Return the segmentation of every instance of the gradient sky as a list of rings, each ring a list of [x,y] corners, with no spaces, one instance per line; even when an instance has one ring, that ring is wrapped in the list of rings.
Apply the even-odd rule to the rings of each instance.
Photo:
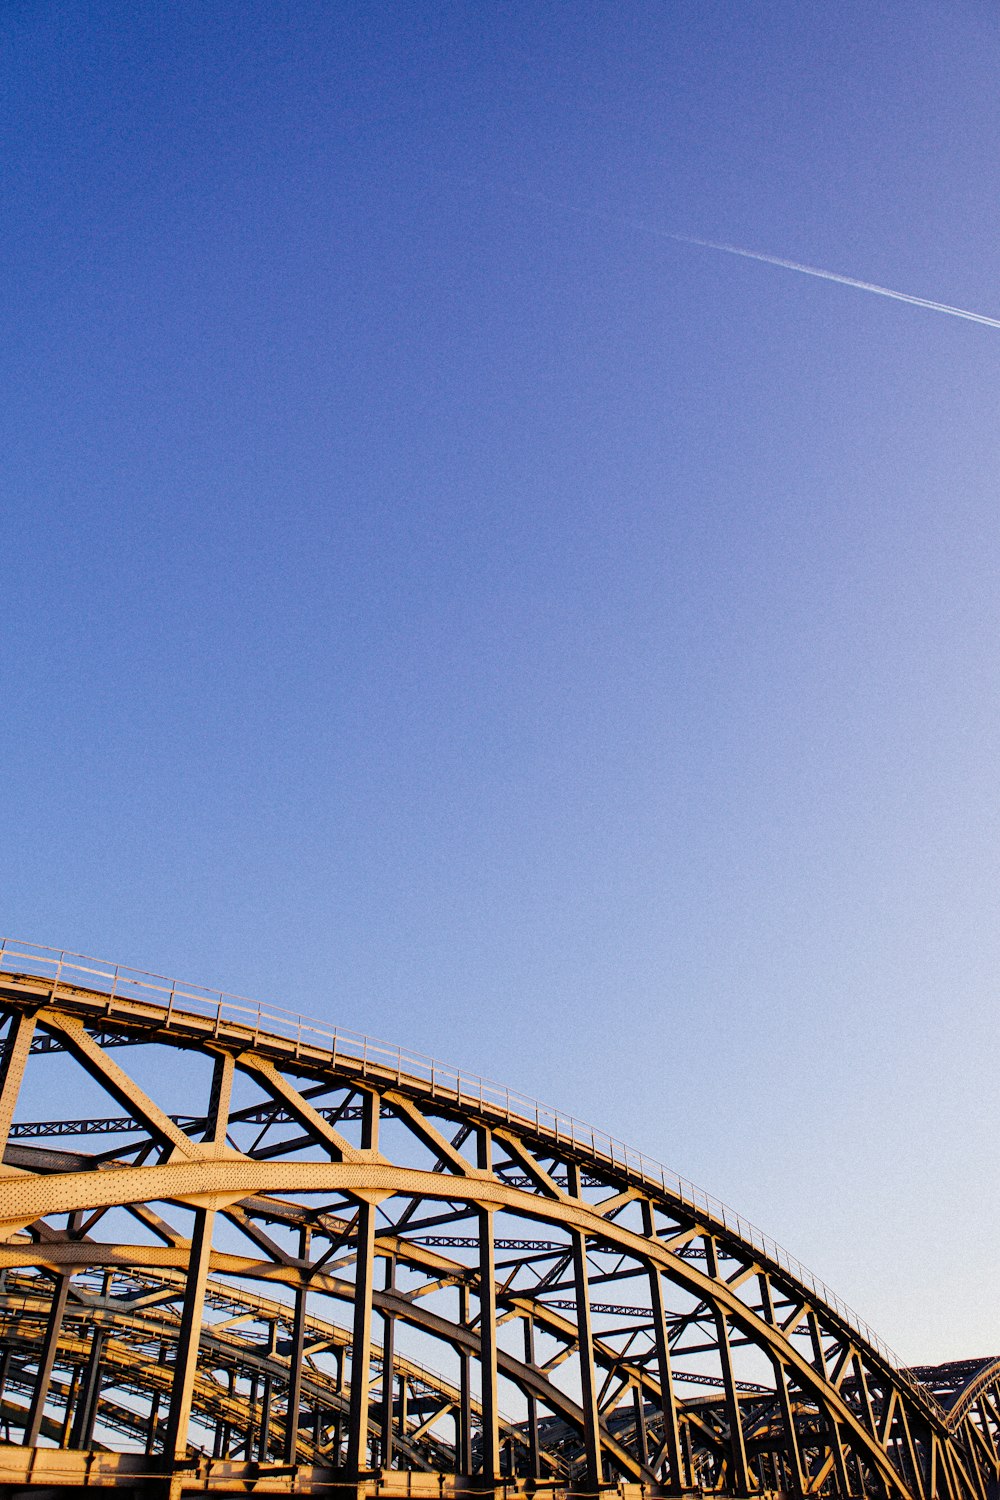
[[[1000,1352],[997,1065],[999,331],[664,237],[657,230],[729,242],[997,317],[1000,15],[991,3],[402,3],[10,3],[0,16],[2,705],[0,927],[8,933],[267,998],[459,1062],[593,1120],[725,1198],[815,1269],[910,1362]]]

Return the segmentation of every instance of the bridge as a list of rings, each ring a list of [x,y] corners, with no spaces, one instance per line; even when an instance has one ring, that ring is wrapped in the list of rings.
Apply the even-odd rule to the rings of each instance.
[[[4,1496],[270,1494],[361,1497],[704,1496],[876,1497],[880,1500],[996,1500],[1000,1483],[1000,1359],[907,1369],[849,1307],[770,1239],[721,1203],[626,1145],[513,1091],[409,1052],[269,1006],[61,952],[5,941],[0,953],[0,1483]]]

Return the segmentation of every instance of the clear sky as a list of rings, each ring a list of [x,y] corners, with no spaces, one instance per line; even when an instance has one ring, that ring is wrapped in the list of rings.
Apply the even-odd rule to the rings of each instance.
[[[1000,14],[991,3],[451,3],[7,3],[2,12],[0,370],[2,921],[5,932],[276,1000],[496,1076],[611,1130],[728,1200],[804,1259],[911,1361],[1000,1352],[1000,1211],[997,1200],[999,331],[665,237],[656,231],[720,240],[996,316]]]

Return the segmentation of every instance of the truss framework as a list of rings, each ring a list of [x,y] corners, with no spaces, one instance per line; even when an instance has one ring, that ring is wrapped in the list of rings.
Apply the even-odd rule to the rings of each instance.
[[[133,985],[84,983],[3,950],[0,994],[0,1485],[70,1492],[78,1484],[129,1489],[461,1495],[467,1489],[594,1494],[608,1487],[652,1494],[871,1496],[884,1500],[991,1500],[1000,1481],[1000,1361],[904,1371],[836,1303],[728,1220],[576,1133],[514,1106],[497,1090],[457,1088],[385,1049],[347,1051],[218,1006],[212,1011]],[[38,1101],[67,1100],[66,1119],[38,1119]]]

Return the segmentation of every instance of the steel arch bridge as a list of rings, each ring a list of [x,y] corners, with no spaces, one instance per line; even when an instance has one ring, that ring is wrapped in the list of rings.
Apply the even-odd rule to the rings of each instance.
[[[71,955],[9,942],[0,947],[0,1484],[3,1495],[68,1495],[87,1487],[139,1494],[332,1493],[341,1497],[571,1494],[873,1497],[877,1500],[996,1500],[1000,1478],[1000,1359],[906,1370],[849,1309],[754,1227],[652,1161],[535,1102],[399,1049],[246,1001]]]

